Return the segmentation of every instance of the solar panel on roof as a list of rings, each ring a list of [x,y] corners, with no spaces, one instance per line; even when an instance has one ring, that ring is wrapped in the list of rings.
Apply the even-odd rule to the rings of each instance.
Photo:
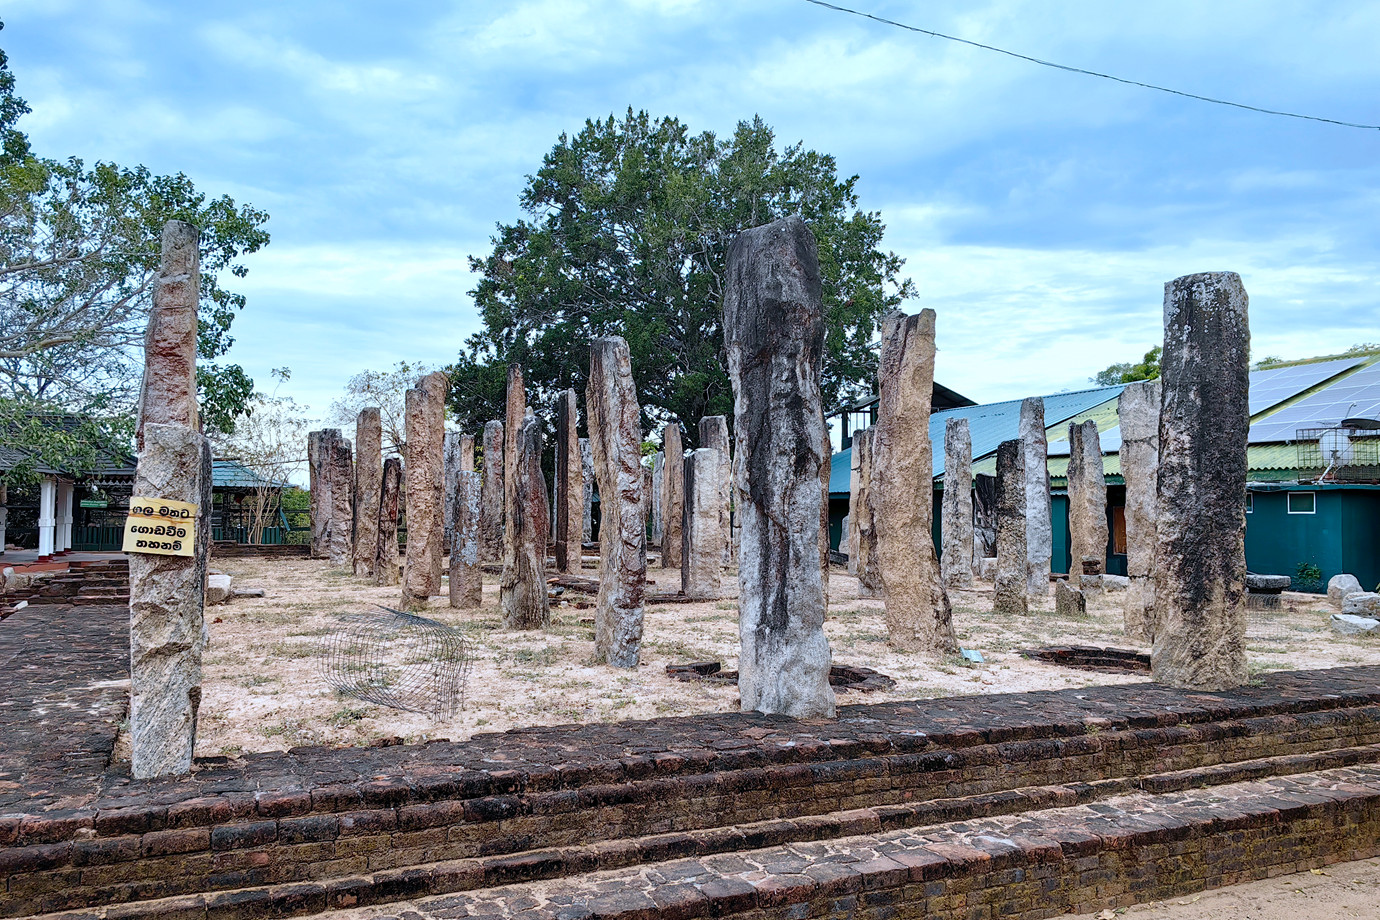
[[[1326,380],[1363,363],[1364,358],[1349,358],[1318,363],[1251,371],[1249,378],[1249,411],[1252,416],[1271,408]]]
[[[1254,443],[1288,441],[1294,440],[1299,429],[1326,427],[1340,424],[1342,419],[1350,417],[1380,418],[1380,362],[1377,362],[1253,424],[1250,429],[1249,442]]]

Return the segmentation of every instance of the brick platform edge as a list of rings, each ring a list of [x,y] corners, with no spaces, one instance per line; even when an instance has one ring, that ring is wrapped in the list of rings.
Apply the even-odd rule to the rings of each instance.
[[[211,559],[222,558],[255,557],[282,558],[310,558],[310,546],[305,544],[241,544],[230,541],[216,541],[211,551]]]

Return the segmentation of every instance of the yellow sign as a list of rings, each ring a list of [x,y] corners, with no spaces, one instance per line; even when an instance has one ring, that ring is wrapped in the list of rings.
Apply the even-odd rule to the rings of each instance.
[[[131,498],[124,531],[123,552],[184,556],[193,556],[196,521],[198,506],[194,503],[136,496]]]

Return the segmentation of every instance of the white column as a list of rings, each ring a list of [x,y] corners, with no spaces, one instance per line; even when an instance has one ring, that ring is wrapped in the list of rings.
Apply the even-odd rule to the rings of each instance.
[[[75,484],[70,482],[63,482],[59,481],[56,508],[57,513],[56,518],[55,548],[57,552],[65,552],[71,550],[73,544],[74,502]]]
[[[42,479],[40,485],[40,501],[38,521],[38,549],[40,557],[51,556],[54,551],[55,530],[56,478],[49,476]]]

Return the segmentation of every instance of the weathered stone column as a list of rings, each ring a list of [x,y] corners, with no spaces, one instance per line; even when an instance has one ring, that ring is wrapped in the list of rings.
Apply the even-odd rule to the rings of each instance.
[[[140,450],[134,488],[136,496],[195,503],[197,508],[192,556],[130,554],[131,755],[133,776],[140,779],[190,771],[201,695],[201,656],[207,640],[204,599],[212,504],[210,446],[198,428],[195,381],[197,310],[199,295],[199,235],[195,226],[170,220],[163,230],[161,272],[156,280],[146,342],[145,368],[138,426]]]
[[[857,562],[858,544],[858,525],[860,521],[859,509],[860,469],[860,450],[856,447],[856,437],[850,450],[849,511],[845,516],[842,539],[844,551],[848,554],[848,573],[856,577],[858,570]]]
[[[857,502],[850,514],[855,515],[856,523],[850,522],[857,535],[857,562],[855,568],[858,581],[858,594],[860,598],[884,597],[884,590],[877,548],[876,518],[877,508],[872,458],[875,428],[866,428],[853,435],[853,456],[857,462],[858,478]]]
[[[453,516],[461,466],[461,434],[457,431],[445,431],[443,437],[443,546],[448,549],[452,544]]]
[[[973,519],[971,457],[972,451],[968,420],[964,418],[950,418],[945,421],[945,459],[942,516],[942,544],[941,571],[944,582],[948,588],[970,590],[973,586]]]
[[[997,454],[996,549],[996,567],[994,601],[994,612],[1023,615],[1029,613],[1027,589],[1028,553],[1026,543],[1028,529],[1025,516],[1028,505],[1025,484],[1025,450],[1019,438],[1000,443]]]
[[[1022,401],[1020,412],[1019,435],[1024,449],[1028,570],[1027,575],[1027,593],[1033,597],[1046,597],[1049,592],[1052,555],[1052,504],[1048,468],[1048,451],[1043,400],[1037,396]]]
[[[1106,490],[1104,469],[1097,424],[1089,419],[1081,424],[1071,423],[1069,427],[1070,457],[1067,476],[1068,486],[1070,542],[1071,548],[1070,583],[1083,589],[1100,590],[1104,573],[1109,533],[1106,512]]]
[[[723,565],[729,565],[731,561],[731,504],[732,484],[731,443],[727,418],[721,415],[703,417],[699,423],[700,447],[719,451],[720,456],[719,467],[720,475],[719,520],[723,535]],[[686,485],[687,494],[690,486]]]
[[[326,431],[309,431],[307,451],[309,478],[310,550],[311,558],[324,558],[326,554],[330,502],[323,464],[324,458],[323,443]]]
[[[407,455],[404,471],[406,482],[406,562],[403,576],[402,603],[407,610],[425,607],[429,598],[440,593],[442,554],[444,550],[444,401],[449,382],[442,372],[425,375],[405,396]]]
[[[507,377],[504,428],[504,516],[505,532],[503,552],[506,565],[511,548],[508,544],[508,535],[515,496],[516,482],[515,478],[516,446],[525,418],[527,406],[523,371],[520,365],[510,364],[507,369]],[[541,539],[545,540],[544,532]]]
[[[355,529],[353,543],[353,570],[355,575],[372,579],[374,575],[378,543],[378,509],[381,499],[382,465],[382,434],[380,408],[365,408],[358,414],[355,441],[356,493],[354,503]]]
[[[646,571],[646,535],[644,519],[644,469],[641,462],[641,428],[628,346],[622,337],[601,337],[590,341],[591,365],[586,394],[587,429],[600,500],[600,582],[595,614],[595,658],[616,667],[637,667],[643,628]]]
[[[578,434],[578,404],[576,390],[568,389],[558,396],[556,408],[555,517],[555,555],[557,570],[564,573],[580,571],[582,563],[583,467]]]
[[[592,541],[592,502],[595,482],[592,454],[589,438],[580,438],[580,445],[582,468],[582,543],[588,543]]]
[[[828,680],[831,656],[824,630],[825,594],[819,547],[823,422],[819,384],[824,328],[817,246],[812,232],[800,217],[792,217],[741,233],[729,249],[724,304],[724,325],[728,362],[734,391],[741,543],[739,552],[740,692],[742,709],[799,717],[833,717],[834,695]]]
[[[1238,274],[1223,272],[1184,276],[1166,284],[1164,307],[1165,335],[1161,365],[1160,460],[1157,483],[1157,553],[1154,561],[1155,605],[1160,614],[1151,655],[1154,680],[1176,687],[1215,691],[1239,686],[1247,680],[1244,541],[1249,351],[1248,298]]]
[[[482,573],[479,565],[478,544],[479,504],[481,488],[480,475],[472,470],[462,470],[457,473],[452,516],[453,527],[449,555],[449,603],[452,608],[476,608],[482,605]]]
[[[974,559],[975,571],[984,559],[994,559],[996,555],[996,526],[997,488],[995,476],[979,473],[974,476],[973,502],[974,506]]]
[[[881,575],[885,587],[886,621],[890,640],[901,649],[943,653],[957,651],[949,599],[942,583],[932,537],[932,457],[928,431],[932,396],[935,347],[935,311],[925,310],[913,316],[894,311],[883,319],[879,377],[879,414],[873,437],[874,510]]]
[[[469,434],[461,434],[459,438],[460,446],[459,450],[460,458],[460,468],[461,472],[475,472],[474,437]]]
[[[659,451],[652,455],[650,489],[647,496],[649,539],[653,544],[660,546],[663,540],[663,521],[662,504],[665,458],[664,452]]]
[[[399,585],[400,579],[400,569],[398,547],[398,524],[402,486],[402,464],[398,458],[390,458],[384,461],[381,480],[380,500],[378,508],[377,547],[374,568],[375,584],[381,586]]]
[[[701,448],[686,452],[684,463],[685,508],[683,518],[683,560],[681,590],[686,597],[697,600],[712,600],[721,596],[721,575],[727,535],[724,525],[722,469],[726,465],[723,454],[713,448]]]
[[[353,459],[351,442],[340,436],[339,430],[331,429],[327,435],[334,434],[326,443],[326,463],[329,473],[331,507],[327,547],[329,563],[333,567],[343,569],[353,567]]]
[[[503,557],[503,545],[505,494],[504,426],[501,421],[493,420],[486,423],[483,436],[483,459],[480,522],[480,557],[483,562],[499,562]]]
[[[681,567],[682,561],[682,528],[684,493],[683,474],[683,453],[680,422],[673,421],[666,425],[663,434],[663,448],[664,458],[661,507],[662,527],[661,564],[663,568]]]
[[[505,539],[505,556],[500,588],[500,598],[505,628],[514,629],[538,629],[549,625],[550,619],[545,570],[546,540],[549,529],[549,511],[546,487],[541,468],[543,441],[540,421],[528,409],[519,430],[516,441],[510,504]]]
[[[1121,471],[1125,484],[1125,519],[1128,585],[1124,601],[1124,631],[1129,636],[1144,639],[1153,639],[1156,618],[1152,574],[1156,534],[1156,487],[1159,452],[1158,440],[1159,432],[1160,384],[1157,380],[1130,383],[1123,391],[1117,404],[1121,439],[1119,454]]]

